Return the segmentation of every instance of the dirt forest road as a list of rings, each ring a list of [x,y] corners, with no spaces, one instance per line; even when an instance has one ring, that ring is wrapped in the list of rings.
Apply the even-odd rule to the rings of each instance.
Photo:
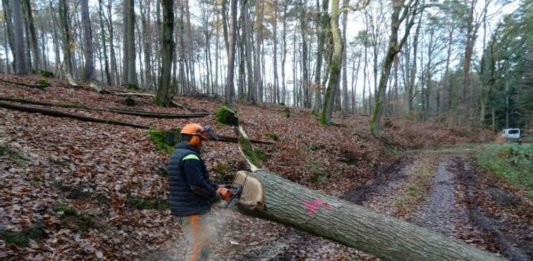
[[[360,187],[355,188],[344,195],[345,199],[381,212],[398,217],[458,239],[503,256],[509,259],[522,261],[533,260],[533,204],[530,199],[521,195],[490,175],[476,169],[468,149],[455,150],[417,152],[403,157],[393,164],[382,166],[375,171],[375,179]],[[213,252],[213,260],[380,260],[375,257],[330,241],[291,229],[275,223],[248,217],[232,211],[216,210],[218,235]]]

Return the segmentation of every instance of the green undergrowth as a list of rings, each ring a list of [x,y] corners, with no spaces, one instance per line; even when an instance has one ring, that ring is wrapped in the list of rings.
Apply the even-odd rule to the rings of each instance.
[[[5,145],[1,144],[0,145],[0,157],[8,156],[6,157],[9,158],[9,159],[18,163],[22,163],[28,161],[28,160],[24,155],[19,152],[16,151]]]
[[[273,141],[278,141],[279,139],[278,135],[276,133],[272,131],[268,131],[267,134]]]
[[[147,198],[133,197],[128,199],[128,205],[136,209],[141,209],[141,210],[145,209],[154,210],[165,210],[169,208],[169,204],[168,200],[166,200],[159,198]]]
[[[78,232],[83,233],[90,229],[95,227],[94,222],[87,216],[79,213],[75,208],[65,204],[56,204],[52,209],[57,213],[62,213],[61,220],[61,225],[62,227],[78,231]]]
[[[40,241],[46,237],[45,226],[43,223],[39,222],[34,224],[30,227],[26,229],[19,231],[0,230],[0,239],[6,242],[7,245],[11,245],[23,247],[28,247],[30,240]]]
[[[237,110],[226,105],[223,105],[216,113],[216,118],[217,122],[226,125],[234,126],[238,126],[239,125],[239,121],[238,117]]]
[[[46,87],[50,87],[51,85],[49,81],[44,79],[41,79],[37,81],[37,85],[44,88]]]
[[[483,147],[483,149],[476,151],[475,156],[477,164],[481,167],[487,170],[492,174],[502,178],[514,186],[525,191],[529,197],[533,197],[533,145],[529,144],[520,145],[518,144],[491,144]]]
[[[153,142],[157,149],[168,154],[172,154],[172,153],[181,140],[180,128],[172,129],[168,131],[156,129],[152,129],[148,131],[151,141]]]

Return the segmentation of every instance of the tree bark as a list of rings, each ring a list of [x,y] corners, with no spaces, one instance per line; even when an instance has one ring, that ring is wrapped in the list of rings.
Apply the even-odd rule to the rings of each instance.
[[[70,23],[68,17],[68,4],[66,0],[60,0],[59,4],[60,22],[62,26],[63,31],[62,32],[63,65],[65,68],[65,73],[67,77],[72,77],[73,70],[72,66],[71,47],[70,49],[71,40]]]
[[[81,7],[82,19],[84,42],[83,40],[84,45],[85,67],[84,75],[83,80],[90,82],[94,80],[94,65],[93,44],[92,31],[90,18],[89,13],[88,0],[81,0]]]
[[[123,68],[123,83],[128,84],[137,85],[136,72],[136,63],[135,40],[135,23],[134,0],[124,0],[124,37]]]
[[[169,93],[170,88],[172,60],[174,56],[173,27],[174,29],[174,0],[162,0],[163,11],[163,15],[162,54],[162,66],[156,98],[155,99],[157,104],[164,106],[168,106],[170,102],[170,98]]]
[[[106,39],[107,39],[106,35],[107,35],[105,30],[104,23],[103,3],[102,1],[104,0],[99,0],[99,7],[98,11],[100,26],[102,41],[103,52],[104,58],[104,62],[105,82],[109,85],[113,84],[112,83],[111,77],[110,73],[109,62]]]
[[[33,70],[38,71],[42,67],[40,53],[37,36],[34,23],[31,6],[30,0],[23,0],[22,5],[23,9],[28,25],[29,32],[27,32],[27,36],[30,44],[27,48],[31,48],[33,60]]]
[[[262,103],[263,101],[263,85],[261,69],[261,52],[263,37],[263,27],[264,5],[264,0],[256,0],[256,19],[254,23],[255,36],[254,65],[254,81],[256,86],[257,96],[257,102]]]
[[[231,23],[229,44],[228,55],[228,68],[226,81],[225,100],[226,104],[232,105],[234,101],[233,102],[234,96],[234,71],[235,65],[235,49],[237,33],[237,0],[230,0],[230,13]]]
[[[331,119],[333,111],[334,101],[336,96],[336,92],[339,81],[341,69],[342,55],[342,37],[339,28],[339,23],[338,19],[339,13],[339,0],[332,0],[331,5],[331,14],[330,23],[331,31],[333,42],[333,54],[329,66],[329,79],[327,88],[324,100],[324,104],[320,119],[321,124],[331,124]]]
[[[27,74],[26,60],[24,54],[24,33],[22,15],[21,5],[20,1],[16,0],[10,0],[11,5],[10,6],[12,15],[14,32],[14,46],[13,53],[15,68],[15,73],[22,75]]]
[[[245,184],[242,196],[238,202],[238,209],[245,214],[270,220],[329,239],[379,257],[385,260],[503,260],[503,259],[462,242],[393,217],[388,216],[334,197],[307,188],[287,180],[276,174],[265,170],[257,170],[249,174],[249,179],[254,178],[258,179],[261,185],[263,202],[255,202],[257,194],[246,186],[246,175],[240,172],[236,178],[236,183]]]

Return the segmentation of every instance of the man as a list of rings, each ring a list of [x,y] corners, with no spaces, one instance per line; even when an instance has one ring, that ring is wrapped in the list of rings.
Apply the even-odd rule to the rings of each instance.
[[[229,198],[231,193],[226,188],[220,187],[216,184],[210,181],[206,167],[200,156],[200,149],[203,141],[217,138],[212,129],[206,126],[205,128],[199,124],[191,123],[184,126],[181,131],[182,143],[177,146],[170,159],[168,165],[168,177],[170,194],[169,198],[171,211],[172,215],[177,216],[182,226],[186,242],[185,255],[185,260],[207,260],[209,247],[210,234],[208,228],[208,214],[213,203],[218,201],[222,198]]]

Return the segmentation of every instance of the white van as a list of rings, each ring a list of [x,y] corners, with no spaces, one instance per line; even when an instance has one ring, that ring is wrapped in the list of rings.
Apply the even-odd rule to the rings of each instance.
[[[520,129],[518,128],[510,128],[508,129],[504,129],[502,133],[502,137],[507,138],[505,139],[516,140],[520,140]]]

